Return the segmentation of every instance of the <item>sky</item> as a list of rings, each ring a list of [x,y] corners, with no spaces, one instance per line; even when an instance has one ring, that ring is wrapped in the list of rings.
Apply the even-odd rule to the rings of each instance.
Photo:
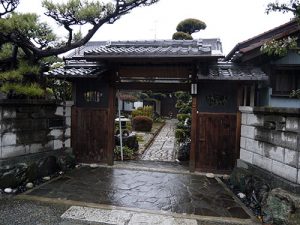
[[[176,32],[176,27],[179,22],[187,18],[195,18],[203,21],[208,25],[206,29],[192,35],[194,39],[199,38],[220,38],[223,46],[223,51],[224,55],[228,54],[231,49],[237,44],[254,36],[287,22],[292,18],[292,14],[272,13],[268,15],[265,13],[266,5],[273,0],[161,0],[152,6],[135,8],[128,14],[123,16],[113,24],[106,24],[101,27],[92,39],[93,41],[120,40],[139,40],[162,39],[171,39],[174,32]],[[35,12],[41,15],[42,20],[48,19],[44,15],[40,0],[22,0],[18,11],[27,12]],[[56,27],[55,30],[59,33],[63,33],[62,29]],[[87,27],[81,27],[82,32],[86,31]],[[51,24],[55,27],[55,22]]]

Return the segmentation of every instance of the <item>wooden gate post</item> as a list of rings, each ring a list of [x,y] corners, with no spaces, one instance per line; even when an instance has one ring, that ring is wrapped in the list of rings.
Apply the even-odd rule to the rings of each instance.
[[[190,155],[190,159],[189,164],[190,172],[194,172],[195,170],[196,150],[197,144],[196,146],[197,132],[197,95],[193,95],[192,98],[192,113],[191,130],[191,144]]]
[[[113,160],[115,143],[114,131],[115,125],[116,99],[116,89],[115,87],[110,85],[109,90],[109,96],[108,115],[108,126],[107,133],[108,131],[107,150],[107,164],[109,165],[113,165],[114,159]]]

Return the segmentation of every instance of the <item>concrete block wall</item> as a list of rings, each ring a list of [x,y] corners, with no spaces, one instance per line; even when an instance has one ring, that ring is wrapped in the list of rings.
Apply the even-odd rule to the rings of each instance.
[[[73,102],[68,102],[59,106],[53,102],[37,100],[35,101],[29,101],[23,100],[11,102],[10,100],[0,101],[0,160],[5,160],[17,157],[58,150],[70,147],[71,108]]]
[[[55,144],[60,145],[60,144],[65,148],[71,148],[71,109],[74,104],[74,102],[72,101],[67,101],[63,103],[62,103],[58,106],[56,110],[55,115],[64,117],[65,119],[65,126],[63,130],[59,131],[58,130],[55,132],[61,132],[61,136],[62,134],[64,138],[63,138],[62,142],[58,142]]]
[[[249,164],[254,165],[269,172],[296,184],[300,184],[300,114],[300,110],[298,109],[277,108],[249,107],[239,107],[242,114],[241,129],[240,152],[240,159]]]

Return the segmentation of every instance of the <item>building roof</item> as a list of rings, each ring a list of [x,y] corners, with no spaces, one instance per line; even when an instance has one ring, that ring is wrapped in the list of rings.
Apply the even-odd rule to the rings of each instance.
[[[259,81],[268,80],[268,77],[260,68],[252,66],[242,66],[229,62],[219,62],[215,65],[213,65],[209,68],[209,72],[208,75],[204,75],[200,73],[198,73],[198,79],[201,80],[226,80],[247,81]]]
[[[137,58],[141,58],[146,57],[150,58],[169,57],[203,57],[201,56],[209,57],[214,56],[220,59],[222,52],[222,46],[219,39],[200,39],[196,40],[161,40],[139,41],[96,42],[91,42],[70,54],[67,60],[64,68],[58,68],[44,74],[47,76],[66,79],[79,78],[96,78],[108,69],[106,67],[104,63],[100,63],[105,61],[97,59],[119,58],[121,59],[130,57]],[[198,80],[241,80],[245,81],[266,80],[269,78],[258,68],[251,66],[238,66],[232,63],[228,63],[214,60],[214,63],[209,66],[208,75],[202,75],[200,71],[198,73]],[[182,81],[167,77],[158,79],[156,81],[168,83],[181,82]],[[135,77],[126,77],[127,81],[136,81]],[[139,77],[139,80],[146,80],[148,77]],[[95,58],[89,58],[89,56],[95,56]]]
[[[88,51],[102,46],[107,44],[107,41],[90,41],[84,45],[69,52],[69,53],[64,57],[69,59],[73,57],[78,57],[83,56],[85,51]]]
[[[98,58],[104,58],[137,57],[181,57],[195,57],[210,56],[223,57],[222,50],[222,45],[220,39],[199,39],[195,40],[156,40],[134,41],[91,42],[70,54],[69,53],[68,58],[73,57],[85,57],[94,56]]]
[[[105,66],[102,64],[87,62],[83,60],[81,60],[76,61],[71,61],[67,62],[65,66],[54,69],[44,73],[45,76],[56,78],[64,78],[68,79],[77,78],[96,78],[101,74],[107,70]]]
[[[299,22],[298,20],[292,20],[288,22],[272,29],[253,37],[237,44],[229,53],[225,58],[226,61],[235,61],[240,58],[245,54],[253,50],[260,50],[261,46],[263,45],[267,42],[271,40],[278,40],[287,37],[296,33],[300,31],[300,27]]]

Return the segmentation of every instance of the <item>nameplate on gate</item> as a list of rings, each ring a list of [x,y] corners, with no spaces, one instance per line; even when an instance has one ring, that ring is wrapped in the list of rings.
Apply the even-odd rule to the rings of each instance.
[[[206,98],[206,102],[207,102],[209,106],[222,106],[226,105],[228,101],[228,97],[223,95],[207,95]]]

